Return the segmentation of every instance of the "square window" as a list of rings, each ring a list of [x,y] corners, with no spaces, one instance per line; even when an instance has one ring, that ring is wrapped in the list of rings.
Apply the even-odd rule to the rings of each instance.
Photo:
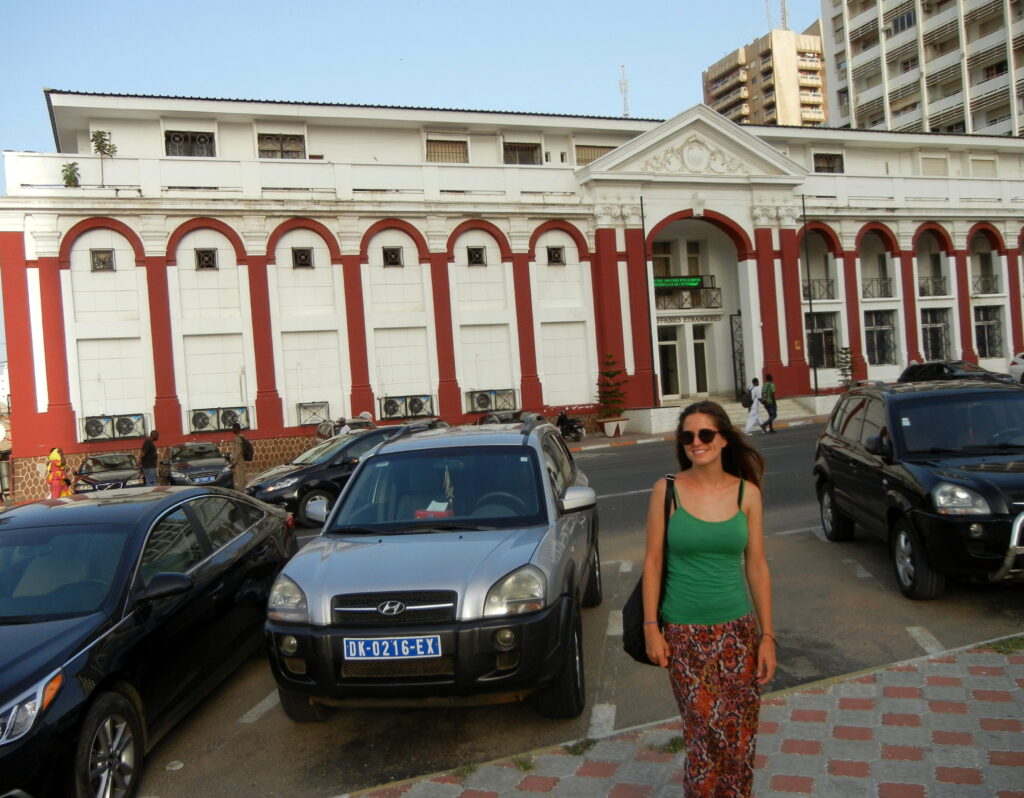
[[[467,263],[471,266],[482,266],[486,265],[486,251],[484,247],[467,247]]]
[[[399,267],[403,266],[403,249],[400,247],[382,247],[383,266],[388,267]]]
[[[561,246],[549,246],[547,249],[547,261],[549,265],[565,265],[565,248]]]
[[[114,249],[90,249],[91,271],[115,271],[114,258]]]
[[[506,142],[503,149],[504,153],[503,162],[507,164],[530,165],[541,165],[541,148],[539,144],[521,143],[510,143]]]
[[[213,133],[188,131],[165,131],[165,155],[170,156],[201,157],[215,157],[216,153],[215,146],[215,138]]]
[[[215,270],[218,268],[217,261],[217,249],[196,249],[195,251],[195,265],[197,270]]]
[[[433,163],[469,163],[468,142],[462,140],[428,139],[426,143],[426,161]]]
[[[287,134],[275,134],[257,133],[259,158],[288,159],[302,159],[306,158],[305,145],[305,139],[303,135]]]
[[[840,174],[844,173],[844,168],[843,155],[835,153],[815,153],[813,157],[814,172],[819,173],[835,173]]]
[[[291,251],[292,255],[293,268],[314,268],[313,253],[313,248],[299,248],[293,247]]]

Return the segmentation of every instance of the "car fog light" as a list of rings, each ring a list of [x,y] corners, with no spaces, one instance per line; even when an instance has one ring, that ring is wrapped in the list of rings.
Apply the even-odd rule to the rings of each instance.
[[[501,652],[497,655],[495,664],[497,670],[511,670],[517,667],[520,661],[520,652],[516,651]]]
[[[306,661],[300,658],[286,658],[282,661],[289,672],[298,675],[305,675],[307,672],[307,665]]]
[[[984,529],[983,525],[976,523],[972,523],[968,528],[968,533],[970,537],[975,538],[979,538],[983,535]]]
[[[298,651],[298,641],[293,635],[284,635],[279,642],[279,648],[282,654],[288,657],[292,656]]]
[[[510,649],[517,643],[517,635],[511,628],[501,628],[495,632],[493,636],[494,644],[501,649]]]

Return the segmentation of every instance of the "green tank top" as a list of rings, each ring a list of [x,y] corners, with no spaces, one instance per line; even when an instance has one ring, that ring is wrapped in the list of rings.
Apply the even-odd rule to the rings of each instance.
[[[748,540],[747,518],[740,508],[731,519],[719,522],[709,522],[696,518],[683,508],[676,493],[678,507],[671,517],[668,525],[665,587],[661,610],[663,620],[669,623],[710,625],[724,623],[739,618],[751,611],[742,568],[742,555]],[[739,491],[739,505],[742,501],[744,484],[742,480]]]

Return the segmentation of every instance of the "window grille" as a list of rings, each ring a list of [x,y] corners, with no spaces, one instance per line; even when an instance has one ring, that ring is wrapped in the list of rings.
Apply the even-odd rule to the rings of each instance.
[[[565,265],[565,249],[561,246],[549,246],[547,249],[547,259],[548,265]]]
[[[426,143],[426,161],[434,163],[469,163],[467,141],[451,140],[438,140],[428,139]]]
[[[807,332],[807,348],[809,365],[816,367],[835,368],[836,364],[836,340],[835,336],[836,318],[836,313],[806,313],[805,318],[805,325]]]
[[[895,349],[895,311],[869,311],[864,313],[867,356],[869,365],[896,364]]]
[[[179,131],[165,131],[165,151],[167,156],[210,157],[215,157],[215,138],[213,133],[205,132]]]
[[[517,143],[504,143],[504,164],[532,165],[541,165],[541,148],[539,144]]]
[[[482,266],[486,265],[486,250],[484,247],[472,246],[467,248],[467,263],[471,266]]]
[[[978,356],[984,358],[1003,357],[1001,310],[1000,306],[979,306],[974,308],[975,324],[975,333],[977,352]]]
[[[195,251],[195,268],[198,270],[215,270],[218,268],[217,259],[217,249],[196,249]]]
[[[91,270],[95,272],[100,271],[115,271],[114,258],[114,249],[90,249]]]
[[[813,160],[814,172],[819,173],[831,173],[844,174],[844,162],[842,154],[830,153],[814,153]]]
[[[304,159],[306,155],[305,141],[304,136],[292,134],[272,134],[258,133],[258,140],[259,158],[286,159]]]
[[[314,268],[313,252],[312,248],[292,248],[292,262],[293,268]]]
[[[947,309],[923,309],[921,317],[922,347],[925,360],[948,360],[949,344],[949,334],[948,313]]]
[[[388,267],[399,267],[403,266],[403,249],[400,247],[382,247],[383,266]]]
[[[616,148],[609,146],[587,145],[576,145],[575,152],[576,162],[577,166],[585,166]]]

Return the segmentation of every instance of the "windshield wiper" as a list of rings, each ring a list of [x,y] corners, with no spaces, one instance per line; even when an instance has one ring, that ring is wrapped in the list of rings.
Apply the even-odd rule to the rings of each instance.
[[[376,529],[360,526],[339,526],[326,530],[326,534],[382,534],[387,530]]]

